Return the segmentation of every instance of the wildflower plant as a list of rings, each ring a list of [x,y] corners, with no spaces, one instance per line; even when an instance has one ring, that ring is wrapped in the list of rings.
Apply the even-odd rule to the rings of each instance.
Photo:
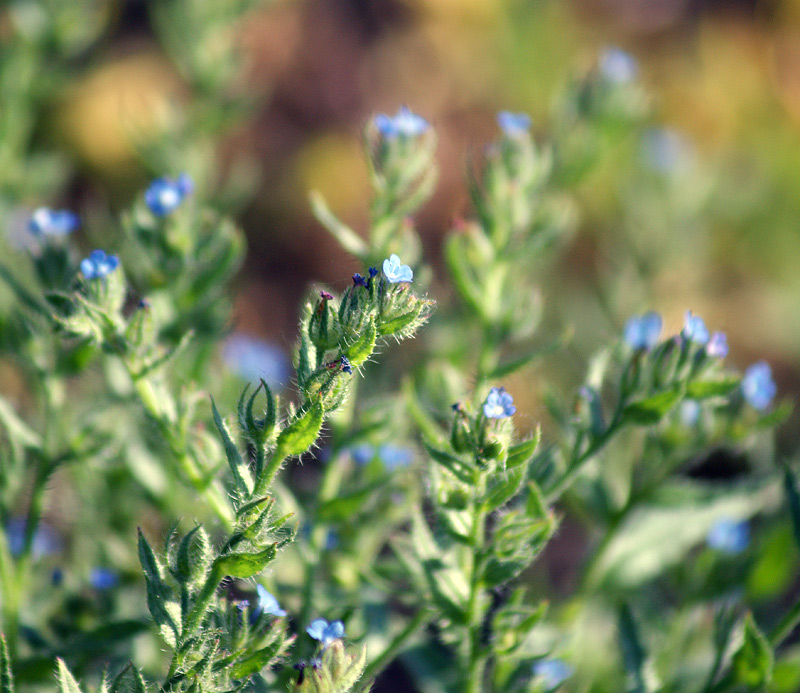
[[[299,312],[291,385],[280,392],[252,363],[239,364],[242,378],[259,375],[228,402],[216,365],[230,326],[229,283],[243,260],[244,236],[222,212],[201,171],[198,180],[169,163],[120,216],[120,234],[86,256],[73,234],[81,219],[70,211],[36,210],[29,225],[36,242],[0,270],[14,305],[0,324],[0,335],[29,396],[19,401],[1,397],[0,531],[0,691],[47,686],[53,670],[61,693],[276,691],[344,693],[370,690],[390,664],[404,668],[421,690],[495,691],[614,690],[765,690],[779,669],[800,676],[797,657],[785,644],[800,619],[800,607],[789,598],[764,609],[736,593],[733,567],[754,559],[762,521],[784,523],[765,540],[777,544],[800,528],[800,492],[792,463],[780,468],[755,444],[787,415],[766,361],[739,373],[730,359],[727,337],[690,311],[678,332],[653,309],[626,319],[616,313],[609,344],[599,343],[575,391],[544,390],[529,368],[567,345],[568,331],[543,329],[548,304],[534,274],[574,229],[576,204],[569,187],[589,165],[604,126],[641,119],[645,101],[632,56],[612,48],[566,91],[559,123],[575,124],[579,142],[556,125],[549,141],[524,113],[501,112],[496,137],[468,170],[472,206],[444,238],[444,274],[454,298],[437,308],[427,292],[432,272],[422,256],[413,217],[431,194],[436,179],[434,126],[407,107],[372,118],[363,133],[373,189],[367,228],[360,232],[336,218],[320,196],[312,193],[311,206],[326,230],[361,264],[352,278],[342,271],[341,289],[309,288]],[[218,63],[207,58],[205,23],[234,21],[236,7],[209,18],[202,2],[157,5],[170,48],[193,87],[215,94],[236,66],[230,43]],[[571,512],[588,536],[571,603],[553,601],[535,571],[537,561]],[[748,471],[732,483],[711,485],[694,469],[720,448],[739,451]],[[69,522],[58,523],[61,496],[74,499]],[[401,354],[414,364],[403,373],[383,366]],[[648,597],[660,591],[670,595],[658,615]],[[541,395],[540,421],[531,426],[530,400]],[[221,356],[249,361],[252,343]]]

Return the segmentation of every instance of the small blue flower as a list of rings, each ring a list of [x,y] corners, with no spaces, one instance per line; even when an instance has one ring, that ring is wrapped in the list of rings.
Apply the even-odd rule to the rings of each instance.
[[[310,637],[320,642],[324,648],[335,640],[343,638],[345,634],[345,630],[343,622],[339,620],[330,623],[321,617],[312,622],[306,631]]]
[[[285,617],[288,613],[281,608],[276,598],[261,585],[259,583],[256,587],[258,595],[258,602],[255,608],[250,615],[250,623],[253,623],[264,613],[277,617]]]
[[[383,265],[383,271],[387,279],[390,283],[409,282],[413,282],[413,270],[407,265],[402,265],[400,259],[396,254],[392,254],[389,258],[384,260]]]
[[[617,47],[609,47],[602,52],[599,61],[599,67],[600,73],[606,81],[612,84],[619,85],[628,84],[637,78],[639,69],[637,61],[631,54]]]
[[[662,319],[659,313],[651,311],[641,316],[633,316],[626,323],[624,330],[624,338],[626,343],[633,349],[650,349],[656,344],[660,335],[662,327]]]
[[[119,265],[119,258],[115,255],[108,255],[102,250],[93,250],[87,258],[83,259],[80,264],[80,269],[85,278],[89,280],[102,278],[116,270]]]
[[[723,332],[714,332],[711,336],[706,347],[706,353],[710,356],[720,358],[724,358],[728,355],[729,349],[727,341],[727,335]]]
[[[698,421],[701,409],[699,402],[691,399],[687,399],[682,402],[679,411],[680,419],[684,426],[689,427],[694,426]]]
[[[145,202],[155,216],[165,216],[175,210],[194,189],[194,185],[190,177],[183,172],[177,179],[173,179],[165,177],[159,178],[153,181],[145,192]]]
[[[411,138],[419,136],[428,130],[429,124],[425,119],[414,113],[405,106],[402,106],[394,117],[383,114],[375,116],[373,123],[383,137],[387,139],[402,138]]]
[[[693,315],[691,311],[687,311],[685,318],[685,324],[681,334],[685,340],[693,342],[697,344],[704,345],[709,341],[709,332],[702,318],[698,316]]]
[[[222,351],[222,360],[229,370],[236,374],[244,380],[252,382],[263,378],[270,387],[280,387],[289,380],[289,362],[287,357],[281,349],[272,343],[241,333],[234,333],[224,343]]]
[[[340,363],[342,372],[349,374],[352,374],[352,366],[347,357],[343,355],[340,360]]]
[[[762,411],[768,408],[777,391],[777,389],[772,377],[771,367],[764,361],[760,361],[747,368],[741,384],[742,392],[745,399],[753,408]]]
[[[349,449],[350,454],[354,462],[359,466],[363,466],[369,463],[375,457],[375,450],[373,446],[367,443],[365,443],[354,446]]]
[[[369,286],[367,278],[363,277],[360,273],[355,273],[352,278],[355,286],[361,286],[367,288]]]
[[[483,408],[485,416],[488,418],[498,419],[510,417],[516,412],[516,408],[513,404],[513,397],[502,388],[493,387],[490,391]]]
[[[507,111],[501,111],[497,116],[497,123],[504,134],[511,138],[520,137],[527,135],[531,126],[531,119],[526,113],[514,113]]]
[[[369,276],[370,278],[374,278],[378,273],[378,269],[374,267],[369,267],[368,272],[369,272]]]
[[[413,457],[413,453],[411,449],[407,447],[399,446],[388,444],[383,444],[378,450],[378,456],[388,471],[392,471],[400,467],[406,467],[411,464]]]
[[[80,226],[79,217],[69,210],[52,210],[45,207],[41,207],[35,210],[29,222],[29,229],[35,236],[49,236],[53,237],[64,236],[69,234]]]
[[[548,691],[553,691],[573,674],[573,669],[563,661],[558,659],[547,659],[538,661],[534,664],[532,670],[535,677],[538,678],[542,686]]]
[[[89,581],[92,587],[98,590],[102,591],[111,589],[117,585],[119,581],[117,574],[113,571],[109,569],[101,567],[95,567],[90,571]]]
[[[707,545],[711,548],[730,555],[734,555],[743,552],[747,547],[749,543],[749,523],[744,520],[739,521],[731,518],[723,518],[715,522],[708,533],[706,539]]]

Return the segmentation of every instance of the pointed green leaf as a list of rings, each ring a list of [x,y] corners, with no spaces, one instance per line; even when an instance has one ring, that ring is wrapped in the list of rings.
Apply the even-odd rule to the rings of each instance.
[[[111,686],[110,693],[147,693],[147,688],[143,678],[138,670],[130,661],[126,666],[115,678]]]
[[[637,626],[631,610],[627,604],[623,604],[619,612],[619,636],[623,659],[629,682],[627,688],[628,693],[645,693],[647,689],[645,682],[644,670],[647,657],[647,653],[642,645]]]
[[[214,564],[215,569],[219,575],[228,576],[244,579],[257,575],[274,559],[277,553],[277,542],[257,553],[231,553],[217,558]]]
[[[57,660],[57,673],[60,693],[81,693],[81,690],[77,682],[68,669],[63,660],[59,657]]]
[[[722,380],[706,381],[696,381],[688,384],[686,390],[686,394],[688,398],[699,400],[715,397],[723,397],[728,395],[736,389],[740,384],[741,378],[727,378]]]
[[[313,190],[309,196],[313,214],[317,219],[334,237],[346,251],[360,259],[364,260],[368,254],[368,248],[363,239],[334,215],[319,192]]]
[[[374,350],[377,334],[375,323],[372,319],[368,319],[363,331],[358,340],[347,348],[345,355],[353,366],[359,366],[367,360],[372,354]]]
[[[534,436],[530,439],[516,444],[509,447],[506,465],[506,469],[512,469],[523,463],[530,461],[537,449],[541,439],[541,427],[537,426]]]
[[[651,425],[659,422],[663,417],[680,399],[680,391],[676,388],[672,388],[641,400],[635,401],[627,405],[623,411],[623,420],[642,425]]]
[[[427,443],[423,443],[427,452],[434,460],[448,470],[457,478],[464,483],[471,484],[473,480],[473,470],[467,463],[455,455],[443,450],[438,449]]]
[[[212,397],[212,411],[215,424],[222,439],[226,455],[234,480],[236,490],[240,495],[245,497],[249,496],[253,488],[253,482],[248,467],[244,462],[241,455],[217,409]]]
[[[10,656],[8,650],[7,643],[4,634],[0,632],[0,693],[14,693],[14,684]]]
[[[735,681],[751,690],[760,688],[771,682],[774,660],[774,656],[771,648],[766,638],[756,625],[750,613],[745,616],[744,627],[744,639],[740,647],[734,655],[732,664]]]

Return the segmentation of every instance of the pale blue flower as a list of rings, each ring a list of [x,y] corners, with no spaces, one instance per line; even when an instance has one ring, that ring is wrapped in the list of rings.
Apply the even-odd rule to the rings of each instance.
[[[650,349],[656,344],[660,335],[662,327],[662,319],[660,314],[654,311],[650,311],[641,316],[633,316],[626,323],[624,330],[624,339],[629,346],[634,349]]]
[[[345,630],[343,622],[339,620],[330,623],[321,617],[312,622],[306,631],[310,637],[320,642],[323,647],[327,647],[335,640],[345,637]]]
[[[89,581],[92,587],[102,591],[111,589],[117,585],[119,581],[118,575],[113,571],[107,568],[99,567],[95,567],[90,571]]]
[[[69,210],[52,210],[46,207],[41,207],[36,209],[30,219],[28,228],[35,236],[49,236],[53,237],[64,236],[69,234],[80,226],[79,217]]]
[[[234,333],[224,342],[222,350],[222,358],[226,367],[244,380],[251,382],[262,379],[271,387],[280,387],[289,380],[289,362],[287,357],[281,349],[267,341],[255,338],[243,333]]]
[[[182,173],[177,179],[173,179],[165,177],[159,178],[153,181],[145,192],[145,202],[155,216],[165,216],[175,210],[194,189],[193,181],[186,173]]]
[[[709,333],[703,319],[698,316],[693,315],[691,311],[687,311],[685,318],[685,323],[681,334],[685,340],[693,342],[697,344],[704,345],[709,341]]]
[[[396,115],[392,117],[385,114],[380,114],[375,117],[373,123],[382,136],[387,139],[402,138],[411,138],[419,136],[428,130],[429,124],[425,119],[414,113],[407,106],[402,106],[398,111]]]
[[[108,255],[102,250],[93,250],[87,258],[83,259],[80,264],[80,269],[85,278],[90,280],[104,277],[116,270],[119,265],[119,258],[115,255]]]
[[[553,691],[573,674],[573,668],[561,660],[557,659],[546,659],[538,661],[534,664],[532,670],[534,675],[539,681],[546,691]]]
[[[730,518],[722,518],[715,522],[709,531],[706,538],[707,545],[711,548],[727,554],[734,555],[743,552],[747,547],[749,543],[749,523],[745,520],[737,520]]]
[[[609,47],[603,51],[599,59],[599,70],[604,79],[610,83],[617,85],[623,85],[631,82],[637,78],[639,69],[637,61],[631,54],[617,47]]]
[[[643,136],[641,146],[642,157],[647,165],[653,169],[665,173],[684,170],[694,162],[695,156],[694,149],[684,134],[673,129],[665,128],[654,128],[646,131]]]
[[[396,254],[392,254],[389,258],[384,260],[383,265],[383,272],[387,279],[390,283],[409,282],[413,282],[413,270],[407,265],[402,265],[400,259]]]
[[[388,444],[382,444],[378,450],[378,456],[383,463],[387,470],[392,471],[400,467],[407,467],[413,461],[413,453],[411,449],[407,447]]]
[[[727,357],[729,350],[726,333],[717,331],[713,333],[710,338],[706,347],[706,353],[710,356],[720,358]]]
[[[497,122],[503,133],[509,137],[520,137],[528,134],[531,126],[531,119],[526,113],[514,113],[507,111],[500,111],[497,116]]]
[[[697,423],[701,411],[701,407],[698,401],[690,399],[682,401],[679,411],[680,419],[684,426],[689,427],[693,426]]]
[[[777,391],[777,389],[772,377],[771,367],[764,361],[760,361],[747,368],[741,384],[742,392],[745,399],[753,408],[762,411],[768,408]]]
[[[261,585],[259,583],[256,587],[258,595],[258,602],[255,608],[251,613],[250,618],[250,623],[253,623],[264,613],[277,617],[285,617],[288,613],[281,608],[276,598]]]
[[[61,549],[61,540],[53,529],[45,523],[40,523],[34,533],[32,541],[31,552],[34,557],[39,557],[55,553]],[[24,517],[13,517],[8,522],[5,529],[8,548],[13,557],[19,556],[24,548],[26,521]]]
[[[361,466],[368,464],[375,457],[375,450],[373,446],[367,443],[364,443],[359,445],[354,446],[349,449],[350,455],[355,463]]]
[[[498,419],[510,417],[516,412],[516,408],[513,404],[513,397],[502,388],[493,387],[490,391],[483,408],[485,416],[488,418]]]

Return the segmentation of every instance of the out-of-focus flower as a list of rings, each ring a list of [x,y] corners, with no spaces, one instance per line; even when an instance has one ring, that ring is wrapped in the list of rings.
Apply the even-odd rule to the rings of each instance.
[[[194,189],[193,182],[187,173],[182,173],[177,179],[173,179],[165,177],[159,178],[153,181],[145,192],[145,202],[155,216],[165,216],[175,210]]]
[[[710,338],[706,347],[706,353],[710,356],[720,358],[727,357],[729,350],[726,333],[717,331],[713,333]]]
[[[650,311],[641,316],[633,316],[626,323],[624,330],[624,338],[626,343],[633,349],[651,349],[656,343],[660,335],[662,327],[662,319],[660,314],[654,311]]]
[[[573,669],[563,661],[558,659],[547,659],[538,661],[534,664],[532,670],[533,674],[547,691],[553,691],[573,674]]]
[[[102,250],[98,249],[91,252],[89,256],[81,261],[80,265],[80,269],[85,278],[89,280],[101,278],[106,276],[117,269],[119,265],[119,258],[115,255],[108,255]]]
[[[514,113],[507,111],[500,111],[497,116],[497,122],[500,128],[505,135],[512,138],[524,136],[528,134],[531,126],[531,119],[526,113]]]
[[[690,399],[682,401],[679,411],[680,419],[684,426],[689,427],[694,426],[697,422],[699,418],[701,407],[698,401]]]
[[[646,131],[642,137],[641,150],[642,157],[647,165],[655,171],[666,173],[684,170],[692,165],[696,159],[694,149],[684,134],[676,130],[668,128],[654,128]]]
[[[378,456],[383,463],[387,470],[392,471],[400,467],[407,467],[413,461],[413,453],[411,449],[407,447],[388,444],[382,444],[378,450]]]
[[[691,310],[686,312],[684,328],[681,333],[684,339],[704,346],[709,340],[709,332],[702,318],[698,316],[693,315]]]
[[[57,237],[64,236],[69,234],[79,227],[80,223],[78,216],[69,210],[52,210],[46,207],[41,207],[36,209],[30,219],[28,229],[35,235],[41,237]]]
[[[709,547],[727,554],[734,555],[740,553],[746,549],[749,543],[749,523],[744,520],[737,520],[730,518],[722,518],[716,522],[709,531],[706,538],[706,542]]]
[[[745,399],[753,408],[762,411],[768,408],[777,391],[776,386],[772,378],[772,374],[770,365],[764,361],[760,361],[747,368],[741,384],[742,392]]]
[[[285,617],[288,613],[281,608],[276,598],[261,585],[259,583],[256,587],[258,595],[258,602],[254,610],[251,612],[250,619],[251,625],[264,613],[277,617]]]
[[[513,397],[502,388],[493,387],[490,391],[483,408],[485,416],[488,418],[498,419],[510,417],[516,412],[516,408],[513,404]]]
[[[389,258],[384,260],[383,265],[383,271],[387,279],[390,283],[409,282],[413,282],[413,272],[410,266],[401,264],[400,258],[395,254],[391,254]]]
[[[321,617],[313,621],[306,631],[310,637],[319,641],[324,648],[331,644],[334,640],[343,638],[345,634],[345,630],[343,622],[339,620],[330,623]]]
[[[639,70],[638,64],[635,58],[629,53],[617,47],[608,47],[601,53],[598,63],[600,73],[603,78],[610,83],[617,85],[623,85],[631,82],[637,78]]]
[[[425,119],[414,113],[407,106],[401,106],[396,115],[392,117],[385,114],[380,114],[375,117],[373,123],[382,136],[387,139],[399,138],[411,138],[419,136],[428,130],[429,124]]]
[[[249,381],[257,381],[262,378],[271,387],[280,387],[288,380],[289,374],[288,359],[282,350],[269,342],[252,337],[242,333],[234,333],[225,341],[222,351],[222,359],[226,366],[244,380]]]
[[[54,530],[44,523],[40,523],[37,528],[32,539],[31,552],[34,557],[39,557],[56,553],[61,547],[61,543]],[[12,517],[6,525],[6,537],[10,553],[15,557],[20,555],[23,549],[26,529],[26,520],[22,517]]]
[[[113,571],[107,568],[99,567],[95,567],[90,571],[89,581],[92,587],[102,591],[111,589],[117,585],[119,581],[118,575]]]

